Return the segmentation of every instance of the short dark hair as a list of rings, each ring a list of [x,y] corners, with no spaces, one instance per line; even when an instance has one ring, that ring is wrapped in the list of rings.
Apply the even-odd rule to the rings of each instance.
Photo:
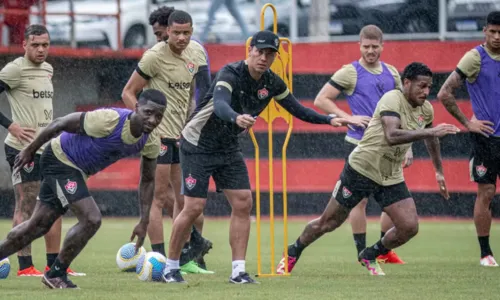
[[[49,33],[47,29],[44,25],[32,24],[27,27],[24,32],[24,39],[27,40],[28,40],[30,35],[39,36],[45,34],[49,34]]]
[[[138,103],[141,104],[145,104],[149,101],[151,101],[160,105],[165,106],[167,105],[167,101],[165,95],[161,92],[159,90],[153,89],[145,89],[140,95],[138,99]]]
[[[383,33],[381,29],[378,26],[374,25],[366,25],[361,29],[360,34],[360,39],[364,39],[363,38],[371,40],[377,40],[381,42],[383,41]]]
[[[174,25],[172,24],[174,23],[181,24],[185,24],[189,23],[189,24],[193,25],[192,16],[191,18],[190,14],[184,11],[180,10],[175,10],[173,11],[168,19],[168,26]]]
[[[493,11],[488,14],[487,19],[486,25],[500,25],[500,11]]]
[[[156,22],[157,23],[161,26],[167,26],[168,24],[168,20],[170,16],[174,11],[174,7],[172,7],[162,6],[151,13],[149,17],[149,25],[153,26]]]
[[[411,63],[405,67],[404,72],[403,70],[402,80],[407,79],[412,81],[416,79],[417,79],[418,76],[425,76],[432,77],[433,73],[432,72],[428,66],[422,63],[418,62],[413,62]]]

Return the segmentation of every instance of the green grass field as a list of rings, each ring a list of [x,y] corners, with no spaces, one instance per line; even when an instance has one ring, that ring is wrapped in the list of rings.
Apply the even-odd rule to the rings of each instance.
[[[0,299],[7,299],[91,299],[286,299],[419,299],[498,299],[498,281],[500,269],[479,267],[479,248],[472,221],[448,222],[422,221],[417,237],[396,251],[408,264],[383,266],[387,276],[373,277],[357,263],[350,227],[346,224],[336,231],[322,238],[305,251],[292,276],[284,278],[259,278],[261,285],[238,286],[227,283],[231,268],[231,257],[228,239],[228,220],[207,220],[204,235],[214,242],[214,249],[205,257],[209,268],[217,272],[213,275],[186,275],[187,285],[178,285],[144,282],[139,281],[134,273],[120,273],[116,267],[115,256],[119,247],[127,242],[136,219],[105,219],[101,228],[72,266],[77,271],[88,273],[86,277],[73,277],[74,281],[82,290],[50,290],[44,287],[38,278],[19,278],[15,276],[17,261],[15,255],[10,257],[12,266],[9,278],[0,281]],[[247,271],[251,274],[256,274],[256,226],[253,222],[247,261]],[[33,244],[35,266],[42,270],[45,265],[44,241],[40,239]],[[295,240],[305,224],[305,220],[289,222],[289,241]],[[368,243],[372,245],[379,237],[379,223],[369,222]],[[500,249],[500,226],[494,224],[492,230],[492,249]],[[282,250],[281,222],[276,227],[277,262]],[[10,228],[11,220],[0,220],[0,237],[4,238]],[[269,244],[264,240],[263,245],[265,263],[264,270],[269,270]],[[75,219],[67,218],[64,222],[64,231],[74,224]],[[170,219],[165,219],[167,238],[170,231]],[[268,242],[268,227],[263,224],[263,232]],[[150,243],[146,240],[146,250],[150,250]]]

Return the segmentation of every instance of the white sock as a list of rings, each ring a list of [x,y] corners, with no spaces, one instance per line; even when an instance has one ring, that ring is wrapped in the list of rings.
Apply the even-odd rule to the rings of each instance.
[[[245,272],[245,260],[234,260],[236,261],[232,261],[232,278],[239,276],[240,272]]]
[[[180,269],[179,262],[179,260],[172,260],[167,258],[166,265],[164,272],[164,274],[168,273],[170,270],[175,269]]]

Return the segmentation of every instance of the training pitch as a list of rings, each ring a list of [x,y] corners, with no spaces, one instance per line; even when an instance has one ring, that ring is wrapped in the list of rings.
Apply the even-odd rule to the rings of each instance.
[[[345,224],[335,232],[325,235],[305,251],[290,277],[272,278],[257,278],[261,285],[232,285],[228,283],[231,267],[231,257],[228,239],[229,221],[224,219],[207,219],[204,231],[205,236],[214,242],[214,247],[206,257],[208,268],[217,272],[212,275],[185,275],[188,285],[141,282],[134,273],[122,273],[116,268],[115,255],[120,246],[127,242],[137,219],[123,219],[105,218],[102,227],[71,266],[75,271],[88,273],[86,277],[70,277],[81,290],[50,290],[44,287],[39,278],[19,278],[15,276],[18,268],[16,255],[10,257],[12,268],[8,278],[0,281],[0,299],[92,299],[253,299],[405,299],[498,299],[498,283],[500,268],[488,268],[479,266],[479,247],[472,220],[421,220],[419,235],[396,251],[407,265],[382,265],[387,276],[372,277],[357,262],[350,226]],[[253,221],[246,266],[248,273],[256,274],[256,227]],[[42,271],[45,265],[45,248],[43,238],[34,242],[33,249],[35,266]],[[264,240],[262,245],[264,266],[262,272],[269,272],[268,222],[264,222],[262,228]],[[289,242],[294,241],[306,223],[307,219],[292,219],[289,223]],[[372,219],[368,226],[367,244],[371,245],[380,237],[379,223]],[[500,226],[493,223],[491,235],[491,245],[494,253],[500,250]],[[282,222],[276,222],[276,263],[280,259],[282,248]],[[3,240],[11,226],[11,220],[2,219],[0,223],[0,233]],[[64,218],[64,232],[77,221],[73,218]],[[167,242],[170,232],[171,220],[165,217],[165,233]],[[150,244],[146,238],[145,248],[150,251]]]

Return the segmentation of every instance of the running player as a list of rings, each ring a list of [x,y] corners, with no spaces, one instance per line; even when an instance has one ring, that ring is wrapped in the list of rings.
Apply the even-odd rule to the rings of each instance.
[[[5,152],[7,161],[12,171],[16,155],[46,127],[53,121],[53,97],[54,93],[51,79],[53,75],[53,67],[45,61],[48,55],[50,44],[50,39],[47,29],[42,25],[30,25],[25,31],[23,44],[26,54],[7,64],[0,72],[0,93],[5,91],[11,107],[12,121],[0,112],[0,125],[6,128],[9,132],[5,140]],[[40,156],[43,150],[43,145],[30,163],[25,166],[17,173],[12,172],[12,182],[15,194],[15,206],[13,227],[29,219],[33,212],[36,202],[36,197],[40,188]],[[45,236],[47,263],[45,271],[51,266],[58,254],[61,241],[61,232],[62,220],[58,219],[52,228]],[[31,252],[31,243],[18,252],[19,269],[16,276],[43,276],[43,273],[36,269],[33,264]],[[69,275],[86,275],[68,270]]]
[[[85,113],[74,113],[56,119],[41,132],[36,139],[17,155],[13,171],[17,171],[31,162],[36,152],[41,146],[50,141],[40,158],[42,181],[38,202],[31,218],[12,229],[7,235],[6,239],[0,242],[0,257],[4,259],[48,232],[54,222],[69,209],[77,216],[79,222],[68,231],[62,249],[50,269],[45,273],[42,282],[51,289],[78,288],[67,277],[66,270],[101,226],[101,214],[86,185],[86,179],[122,158],[141,153],[141,177],[139,187],[140,221],[133,231],[132,240],[137,236],[136,248],[141,247],[145,238],[149,221],[149,214],[154,192],[156,160],[160,150],[159,136],[153,131],[160,123],[164,115],[166,100],[161,92],[154,90],[147,90],[142,93],[135,111],[124,109],[100,109]]]
[[[500,11],[495,11],[488,14],[485,26],[483,30],[485,37],[485,43],[476,47],[465,54],[459,62],[457,68],[448,78],[439,91],[438,97],[450,114],[469,130],[472,144],[470,163],[470,179],[477,183],[477,195],[474,208],[474,221],[480,247],[480,266],[498,267],[489,243],[489,237],[492,219],[491,210],[491,202],[495,195],[497,178],[500,174],[500,107],[498,101],[500,94]],[[470,121],[461,111],[456,103],[454,91],[462,85],[465,80],[474,114]]]
[[[196,110],[182,132],[181,143],[181,162],[185,203],[184,208],[174,221],[169,246],[167,264],[164,273],[165,282],[185,283],[180,271],[179,260],[183,243],[189,234],[189,229],[203,211],[206,201],[210,176],[214,178],[216,185],[222,189],[232,208],[230,227],[230,243],[232,251],[232,273],[229,282],[239,284],[256,283],[245,271],[245,259],[250,229],[250,214],[252,206],[252,197],[248,173],[238,142],[238,135],[251,127],[254,123],[256,118],[267,106],[273,97],[284,108],[293,115],[306,122],[339,126],[346,120],[321,115],[301,105],[290,92],[282,79],[269,69],[275,59],[279,46],[279,37],[270,31],[260,31],[253,35],[248,59],[226,65],[218,73],[215,80],[203,101],[197,106]],[[363,126],[360,122],[355,124]]]
[[[426,100],[432,83],[432,71],[422,63],[411,63],[404,69],[402,90],[396,89],[388,92],[382,96],[377,105],[373,116],[361,140],[349,156],[328,204],[320,217],[308,223],[296,242],[288,246],[288,267],[290,271],[294,268],[304,249],[324,234],[338,228],[347,218],[351,210],[364,198],[373,195],[375,199],[395,224],[376,244],[361,251],[357,259],[374,275],[385,275],[376,259],[380,255],[386,254],[393,249],[404,244],[418,233],[418,217],[414,201],[404,181],[402,166],[405,154],[415,140],[424,140],[436,171],[436,178],[439,184],[441,194],[447,199],[449,198],[444,179],[440,151],[439,137],[449,134],[454,134],[459,130],[454,125],[442,124],[432,128],[434,114],[432,105]],[[285,257],[279,262],[284,263]]]
[[[194,81],[201,85],[207,85],[207,62],[205,53],[200,44],[190,42],[191,35],[193,30],[191,16],[184,11],[176,10],[169,15],[167,30],[168,41],[161,41],[144,53],[137,68],[133,73],[123,91],[122,96],[124,103],[130,108],[136,104],[136,94],[146,88],[154,88],[163,92],[170,101],[166,113],[169,117],[164,119],[158,128],[161,138],[162,145],[158,163],[155,191],[155,198],[151,217],[153,221],[149,231],[153,251],[165,254],[162,221],[162,209],[168,201],[169,189],[169,182],[176,192],[173,213],[174,220],[183,206],[183,198],[180,192],[181,188],[181,173],[179,157],[179,150],[177,144],[179,136],[188,116],[193,110],[195,105],[193,97],[194,92]],[[203,222],[202,214],[195,223],[190,240],[191,244],[186,242],[184,252],[191,254],[183,257],[183,271],[190,273],[212,273],[198,266],[191,258],[202,257],[212,246],[211,242],[201,237]],[[190,247],[194,248],[189,252]]]
[[[383,49],[383,34],[379,27],[372,25],[367,25],[360,30],[360,44],[361,56],[359,60],[343,66],[324,86],[317,96],[314,102],[315,106],[330,114],[334,114],[344,118],[352,118],[363,122],[366,126],[373,115],[377,102],[387,92],[394,89],[401,89],[401,81],[399,73],[395,67],[380,61],[380,56]],[[366,246],[366,206],[369,199],[365,198],[350,212],[350,218],[353,235],[358,255]],[[348,129],[344,144],[348,156],[354,149],[363,135],[365,129],[359,128]],[[352,116],[338,107],[334,102],[342,92],[346,95]],[[404,263],[393,250],[377,259],[387,263],[400,264]],[[386,213],[382,212],[381,219],[381,238],[394,225]],[[412,161],[412,151],[409,147],[404,165],[409,166]],[[278,264],[277,273],[284,273],[284,264]]]

